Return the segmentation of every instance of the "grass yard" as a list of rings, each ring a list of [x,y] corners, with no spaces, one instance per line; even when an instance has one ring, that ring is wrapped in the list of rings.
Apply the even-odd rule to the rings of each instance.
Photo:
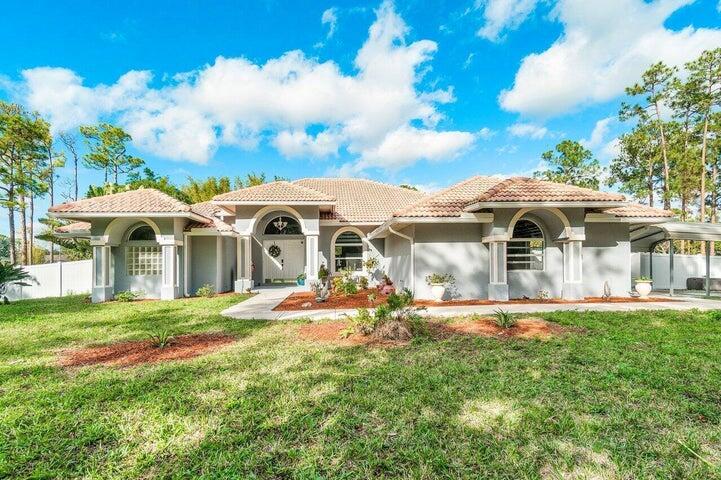
[[[721,323],[700,312],[558,313],[541,315],[548,320],[586,331],[544,340],[455,337],[443,340],[419,337],[403,348],[342,347],[299,340],[297,333],[303,322],[278,323],[228,320],[217,313],[243,298],[228,296],[205,299],[89,305],[79,297],[21,302],[0,308],[0,478],[131,478],[135,477],[278,478],[710,478],[721,475]],[[239,340],[203,357],[124,368],[100,366],[67,368],[58,366],[58,350],[146,338],[147,331],[165,328],[179,334],[207,332],[232,334]]]

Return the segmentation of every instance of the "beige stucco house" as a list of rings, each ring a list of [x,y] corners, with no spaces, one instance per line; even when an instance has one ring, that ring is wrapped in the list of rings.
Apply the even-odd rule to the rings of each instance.
[[[193,294],[201,285],[210,283],[219,291],[242,291],[263,284],[294,280],[303,273],[311,284],[322,264],[333,274],[345,269],[377,277],[384,271],[400,288],[410,288],[418,298],[431,298],[430,289],[423,279],[432,272],[454,274],[456,282],[447,294],[454,298],[504,299],[537,296],[541,290],[551,296],[569,299],[603,295],[605,288],[620,297],[631,291],[631,233],[644,226],[671,220],[673,213],[630,203],[621,195],[521,177],[507,178],[475,176],[431,195],[364,179],[315,178],[274,182],[222,194],[209,202],[188,205],[154,189],[142,189],[57,205],[49,210],[52,216],[77,221],[60,230],[63,235],[89,237],[94,249],[93,302],[103,302],[123,290],[143,291],[148,298],[172,299]],[[377,271],[367,273],[362,262],[376,256],[380,265]]]

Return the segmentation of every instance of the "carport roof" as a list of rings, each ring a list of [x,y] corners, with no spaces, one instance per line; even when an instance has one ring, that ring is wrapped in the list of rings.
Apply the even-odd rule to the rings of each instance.
[[[721,241],[721,224],[717,224],[694,222],[667,222],[641,226],[631,231],[631,245],[633,251],[647,251],[660,242],[672,240]]]

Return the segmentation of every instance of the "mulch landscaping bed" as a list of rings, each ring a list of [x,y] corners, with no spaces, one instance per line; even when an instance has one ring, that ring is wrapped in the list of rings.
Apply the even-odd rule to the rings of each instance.
[[[155,347],[150,340],[124,342],[94,347],[66,351],[62,352],[59,361],[60,365],[66,367],[93,365],[102,365],[128,367],[141,364],[192,358],[212,352],[235,341],[235,337],[226,334],[214,333],[186,335],[174,337],[169,344],[163,348]]]
[[[497,326],[492,318],[484,317],[449,323],[434,321],[428,321],[428,330],[431,337],[437,339],[443,339],[458,335],[504,338],[544,339],[581,330],[566,327],[533,317],[522,318],[518,319],[516,325],[507,329]],[[394,341],[381,341],[369,335],[363,335],[356,333],[343,337],[344,330],[351,324],[343,321],[331,321],[306,324],[300,327],[298,334],[301,339],[343,346],[365,345],[387,347],[405,346],[408,342]]]
[[[355,309],[360,308],[373,308],[385,302],[385,296],[378,293],[376,289],[368,289],[352,295],[332,294],[325,302],[317,303],[313,292],[300,292],[291,294],[272,310],[276,311],[319,310]],[[417,300],[413,303],[417,306],[436,307],[473,306],[519,304],[562,304],[575,303],[586,304],[609,303],[640,303],[673,302],[678,300],[658,297],[649,297],[644,299],[635,297],[611,297],[606,299],[599,297],[587,297],[583,300],[573,301],[558,299],[541,300],[537,299],[516,299],[503,302],[484,300],[452,300],[441,302],[436,302],[432,300]],[[371,304],[368,299],[368,295],[375,292],[376,300]]]

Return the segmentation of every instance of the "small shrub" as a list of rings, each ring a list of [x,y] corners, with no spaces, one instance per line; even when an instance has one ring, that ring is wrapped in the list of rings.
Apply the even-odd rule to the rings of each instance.
[[[341,330],[339,333],[340,338],[343,339],[347,338],[351,335],[357,332],[353,325],[349,325]]]
[[[328,278],[329,274],[329,272],[325,264],[322,264],[319,269],[318,274],[318,278],[324,282]]]
[[[203,285],[196,291],[196,296],[201,297],[211,298],[215,296],[216,292],[215,287],[211,284],[207,283]]]
[[[126,291],[122,291],[115,294],[115,300],[119,302],[130,302],[136,300],[140,295],[140,293],[128,290]]]
[[[365,260],[364,264],[363,264],[366,270],[371,273],[375,271],[379,265],[380,263],[378,258],[376,257],[369,257],[369,258]]]
[[[714,310],[707,313],[709,314],[709,318],[715,321],[721,321],[721,310]]]
[[[550,298],[550,294],[547,290],[541,289],[537,292],[536,298],[539,300],[546,300]]]
[[[352,295],[357,293],[358,291],[358,287],[354,280],[350,279],[351,280],[345,281],[343,282],[342,287],[342,292],[346,295]]]
[[[368,288],[369,282],[367,277],[363,276],[358,279],[358,286],[361,290],[365,290]]]
[[[512,314],[508,312],[501,309],[497,309],[494,314],[494,320],[497,326],[506,329],[513,327],[516,323],[516,320]]]
[[[450,285],[455,283],[455,279],[453,275],[448,273],[433,273],[426,276],[425,279],[427,284],[430,285],[438,284],[439,285]]]
[[[369,335],[375,330],[376,326],[376,320],[370,313],[368,309],[364,308],[359,308],[356,313],[351,319],[352,324],[355,331],[363,335]]]
[[[369,294],[368,294],[367,298],[370,305],[373,305],[375,302],[377,298],[377,294],[374,292]]]
[[[332,278],[332,287],[335,292],[340,292],[342,291],[343,279],[341,276],[337,276]]]
[[[154,347],[162,349],[168,346],[173,342],[174,336],[167,330],[160,330],[156,332],[147,333],[151,343]]]

